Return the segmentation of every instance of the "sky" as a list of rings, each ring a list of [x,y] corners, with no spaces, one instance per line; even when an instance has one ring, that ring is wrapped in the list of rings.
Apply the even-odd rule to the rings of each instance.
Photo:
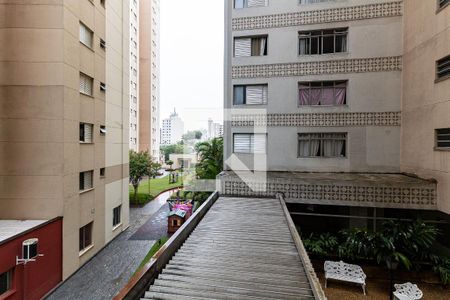
[[[160,120],[167,118],[175,108],[185,124],[185,130],[207,129],[207,122],[210,117],[216,122],[222,122],[223,116],[223,71],[224,41],[224,7],[223,0],[208,0],[208,5],[205,6],[205,1],[195,0],[188,1],[184,0],[160,0],[161,9],[160,46],[161,55],[160,110]]]

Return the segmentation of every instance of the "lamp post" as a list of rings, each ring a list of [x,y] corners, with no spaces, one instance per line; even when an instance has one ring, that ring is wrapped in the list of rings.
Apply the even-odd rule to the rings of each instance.
[[[394,260],[393,259],[392,257],[388,257],[386,261],[387,267],[389,269],[390,285],[389,290],[390,296],[390,300],[393,300],[393,282],[394,278],[393,274],[395,270],[396,270],[398,266],[398,262]]]

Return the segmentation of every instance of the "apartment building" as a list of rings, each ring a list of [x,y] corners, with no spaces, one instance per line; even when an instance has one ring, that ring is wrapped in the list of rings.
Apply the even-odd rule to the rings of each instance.
[[[400,165],[402,172],[410,173],[423,178],[431,178],[437,181],[437,206],[439,210],[450,214],[450,0],[441,0],[437,2],[415,1],[404,1],[404,54],[402,114],[401,157]]]
[[[131,150],[138,152],[139,150],[139,120],[140,116],[139,103],[139,60],[138,62],[139,54],[139,4],[140,2],[136,0],[132,0],[130,3],[130,118],[129,116],[130,124],[129,144]]]
[[[175,110],[174,111],[169,118],[163,119],[162,123],[161,134],[161,145],[168,145],[175,144],[182,140],[182,136],[184,132],[184,123]]]
[[[139,83],[139,106],[138,113],[139,117],[138,126],[138,142],[140,151],[148,151],[155,158],[159,157],[160,132],[159,127],[159,117],[160,109],[159,100],[160,56],[159,52],[160,14],[160,4],[159,0],[139,0]]]
[[[109,1],[97,0],[20,2],[7,0],[0,3],[0,9],[6,17],[2,19],[0,38],[3,46],[0,52],[1,73],[0,122],[0,220],[51,220],[62,216],[62,280],[66,279],[117,235],[128,227],[128,158],[129,136],[129,14],[130,10],[128,1]]]
[[[208,120],[208,125],[207,138],[210,139],[221,137],[223,137],[223,124],[222,124],[215,122],[211,119]]]
[[[225,171],[220,177],[222,194],[246,196],[271,196],[282,192],[287,201],[303,213],[303,219],[338,213],[352,218],[346,223],[373,226],[379,218],[402,215],[410,218],[425,213],[429,218],[448,219],[450,209],[448,172],[450,167],[447,140],[450,122],[448,85],[449,23],[447,1],[351,0],[340,1],[324,0],[226,0],[225,99]],[[428,112],[418,117],[425,107]]]

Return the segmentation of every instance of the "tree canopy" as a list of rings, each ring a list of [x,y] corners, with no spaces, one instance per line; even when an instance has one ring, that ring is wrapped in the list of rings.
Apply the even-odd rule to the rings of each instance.
[[[223,170],[223,138],[215,138],[211,140],[199,143],[195,147],[196,151],[199,156],[199,161],[196,166],[196,172],[199,179],[215,179],[218,174]]]

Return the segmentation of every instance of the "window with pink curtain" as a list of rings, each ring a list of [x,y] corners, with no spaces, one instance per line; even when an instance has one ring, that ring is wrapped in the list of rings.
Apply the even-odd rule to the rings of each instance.
[[[302,106],[321,106],[319,105],[328,106],[335,106],[342,105],[346,104],[346,89],[347,83],[344,81],[327,81],[323,82],[319,82],[299,83],[299,105]]]

